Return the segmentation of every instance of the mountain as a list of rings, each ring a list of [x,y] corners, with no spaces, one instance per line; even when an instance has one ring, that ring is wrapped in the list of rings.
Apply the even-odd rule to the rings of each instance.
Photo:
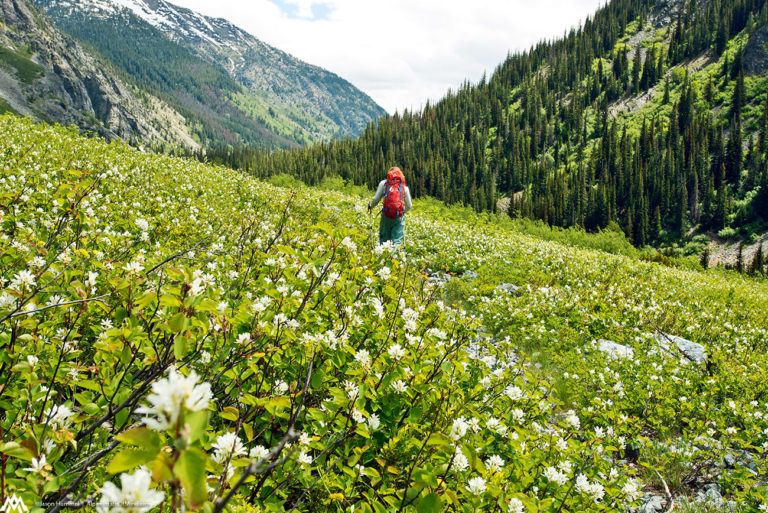
[[[62,30],[91,46],[123,73],[185,113],[187,118],[199,124],[201,142],[206,146],[242,143],[270,148],[301,145],[321,140],[359,135],[369,123],[387,113],[368,96],[340,77],[321,68],[308,64],[264,43],[223,19],[210,18],[161,0],[35,0],[51,17]]]
[[[489,211],[496,210],[500,199],[511,216],[538,219],[557,227],[580,227],[589,231],[620,230],[638,246],[665,246],[675,252],[702,252],[710,237],[740,235],[751,240],[768,227],[768,19],[768,4],[763,0],[613,0],[559,40],[541,42],[528,51],[510,55],[487,80],[464,86],[421,111],[383,118],[355,141],[340,141],[295,152],[269,154],[239,150],[214,155],[219,162],[264,173],[291,173],[313,184],[331,173],[373,187],[385,169],[396,164],[405,170],[412,192]]]
[[[154,96],[139,91],[105,71],[103,64],[72,39],[63,35],[24,0],[0,0],[0,112],[9,111],[67,125],[72,124],[110,139],[117,138],[160,146],[166,144],[196,148],[183,118],[166,104]]]

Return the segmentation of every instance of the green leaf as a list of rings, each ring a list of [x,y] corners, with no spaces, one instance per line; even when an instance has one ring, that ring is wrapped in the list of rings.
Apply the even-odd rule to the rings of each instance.
[[[176,359],[180,360],[186,357],[187,353],[188,353],[187,348],[186,339],[183,337],[176,337],[174,341],[174,354]]]
[[[273,398],[269,400],[265,406],[265,408],[270,415],[276,415],[278,411],[286,408],[290,407],[290,399],[285,396],[279,396]]]
[[[197,509],[207,501],[205,466],[207,457],[202,451],[196,448],[189,448],[181,453],[174,467],[174,473],[181,483],[185,492],[185,502],[190,509]]]
[[[118,440],[126,444],[140,447],[148,451],[152,451],[156,452],[161,446],[161,441],[159,435],[155,432],[145,427],[142,427],[122,432],[115,437]]]
[[[179,333],[185,328],[186,324],[186,318],[183,312],[179,312],[172,317],[168,322],[169,327],[173,333]]]
[[[439,495],[435,493],[431,493],[421,498],[417,506],[417,513],[435,513],[440,511],[442,506],[441,499]]]
[[[239,411],[236,407],[228,406],[221,411],[219,415],[223,418],[227,420],[233,421],[237,421],[239,417]]]
[[[199,410],[201,411],[189,412],[185,418],[185,423],[189,428],[189,434],[188,438],[189,442],[193,442],[199,439],[203,434],[208,426],[209,416],[209,412],[206,410]]]
[[[20,459],[26,461],[31,461],[34,456],[32,452],[28,448],[24,447],[19,444],[15,442],[10,442],[0,445],[0,453],[4,454],[11,457]]]
[[[149,451],[150,450],[128,448],[117,454],[109,464],[106,469],[108,473],[114,474],[126,471],[147,463],[153,459],[157,454],[157,450]]]
[[[449,437],[444,434],[440,433],[433,433],[429,438],[426,445],[450,446],[452,446],[452,441]]]

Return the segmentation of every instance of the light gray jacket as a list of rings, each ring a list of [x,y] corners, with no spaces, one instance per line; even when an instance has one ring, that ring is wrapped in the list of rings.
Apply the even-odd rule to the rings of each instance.
[[[379,183],[377,191],[373,199],[370,203],[370,207],[373,208],[379,203],[385,194],[386,190],[387,180],[385,179]],[[409,189],[407,185],[404,188],[403,198],[404,208],[404,213],[407,213],[411,209],[412,205],[411,197]]]

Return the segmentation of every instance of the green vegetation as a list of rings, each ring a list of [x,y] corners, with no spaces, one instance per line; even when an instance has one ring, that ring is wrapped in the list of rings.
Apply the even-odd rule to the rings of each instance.
[[[145,511],[220,511],[225,503],[235,512],[298,511],[428,511],[625,512],[639,505],[643,492],[662,494],[665,482],[676,500],[694,498],[704,486],[716,486],[726,500],[750,512],[765,506],[768,441],[768,335],[765,305],[768,283],[730,273],[697,272],[547,241],[511,230],[508,221],[427,199],[408,214],[405,246],[395,250],[371,244],[376,218],[365,211],[365,199],[332,191],[350,187],[332,178],[323,189],[272,186],[235,171],[80,137],[75,129],[37,125],[28,119],[0,116],[0,350],[0,448],[5,495],[16,494],[36,513],[35,501],[54,502],[69,496],[92,502],[140,501]],[[682,353],[661,334],[684,336],[699,354]],[[624,349],[603,352],[600,340],[613,340]],[[451,278],[444,289],[434,281],[438,269]]]
[[[286,172],[314,185],[332,173],[372,188],[383,170],[396,164],[403,168],[415,196],[432,196],[446,202],[462,204],[481,211],[494,209],[499,196],[510,196],[510,215],[537,219],[553,226],[599,232],[615,222],[636,247],[685,245],[689,232],[716,232],[727,226],[747,233],[768,229],[768,76],[746,76],[743,50],[753,32],[768,23],[768,5],[762,0],[713,0],[700,7],[694,2],[686,2],[680,16],[671,15],[671,25],[658,32],[652,24],[664,6],[655,1],[614,0],[560,41],[540,43],[527,52],[510,56],[487,81],[467,85],[420,112],[407,112],[382,119],[356,140],[344,140],[286,153],[225,149],[208,154],[215,161],[263,177]]]
[[[0,99],[0,115],[3,114],[7,113],[18,114],[5,99],[1,98]]]
[[[36,79],[44,75],[46,71],[42,67],[25,56],[6,47],[0,46],[0,66],[9,67],[13,69],[20,80],[25,84],[31,84]]]

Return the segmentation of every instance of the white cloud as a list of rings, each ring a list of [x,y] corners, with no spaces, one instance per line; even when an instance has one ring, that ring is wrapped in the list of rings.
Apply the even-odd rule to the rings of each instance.
[[[427,100],[434,101],[443,97],[449,88],[456,89],[466,80],[477,82],[485,71],[489,76],[510,52],[526,49],[540,40],[558,37],[603,5],[605,0],[395,0],[382,1],[360,0],[169,0],[174,3],[211,16],[226,18],[265,42],[290,53],[303,60],[334,72],[364,91],[389,112],[421,108]],[[319,20],[313,16],[318,13],[323,14]]]

